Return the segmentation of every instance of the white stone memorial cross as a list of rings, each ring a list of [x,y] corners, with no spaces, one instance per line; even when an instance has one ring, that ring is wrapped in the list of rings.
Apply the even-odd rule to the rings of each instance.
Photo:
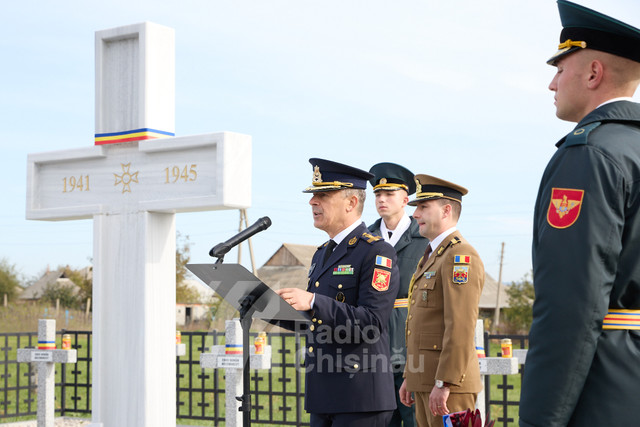
[[[175,282],[175,213],[220,209],[244,209],[250,206],[251,156],[251,138],[246,135],[226,132],[174,138],[175,61],[173,29],[148,22],[96,32],[96,143],[92,147],[28,155],[27,219],[48,220],[94,219],[93,285],[92,422],[93,427],[152,427],[175,426],[176,412]]]
[[[18,349],[17,356],[17,362],[36,362],[38,383],[37,388],[37,427],[54,427],[54,423],[55,411],[54,407],[55,397],[55,363],[77,363],[77,350],[73,349],[71,350],[55,349],[56,320],[51,319],[40,319],[38,322],[38,349]]]
[[[225,427],[243,427],[243,414],[238,410],[240,405],[236,398],[243,395],[243,357],[242,352],[243,332],[239,318],[225,321],[225,345],[215,345],[211,347],[211,352],[200,354],[200,364],[202,368],[219,368],[225,370]],[[254,345],[250,350],[250,369],[271,369],[272,347],[264,342],[264,354],[256,354]]]

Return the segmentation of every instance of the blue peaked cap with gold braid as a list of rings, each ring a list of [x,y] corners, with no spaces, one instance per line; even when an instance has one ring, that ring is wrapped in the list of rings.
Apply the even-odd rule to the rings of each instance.
[[[560,36],[560,42],[557,52],[546,62],[550,65],[555,65],[559,59],[569,54],[584,48],[598,50],[635,61],[640,63],[640,29],[634,27],[623,22],[586,7],[564,0],[558,0],[558,8],[563,29]]]
[[[313,167],[313,172],[312,185],[303,190],[304,193],[309,193],[347,189],[366,189],[367,181],[374,176],[370,173],[360,169],[329,160],[317,158],[311,158],[309,161]]]

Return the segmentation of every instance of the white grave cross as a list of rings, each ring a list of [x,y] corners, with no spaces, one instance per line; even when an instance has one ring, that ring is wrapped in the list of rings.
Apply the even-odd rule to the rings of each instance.
[[[38,380],[37,391],[37,427],[54,427],[55,407],[55,363],[77,363],[77,350],[59,350],[55,349],[56,326],[56,321],[52,319],[39,319],[38,324],[38,349],[18,349],[17,354],[17,358],[18,362],[34,362],[37,366],[37,376]]]
[[[200,353],[200,364],[202,368],[225,369],[225,427],[243,427],[243,413],[239,411],[240,404],[236,398],[243,395],[243,356],[242,352],[243,334],[240,319],[236,318],[225,321],[225,345],[212,345],[210,353]],[[265,342],[263,354],[255,354],[255,347],[251,345],[249,363],[251,369],[267,370],[271,368],[272,347]],[[234,354],[227,354],[228,347],[234,349]],[[246,394],[251,394],[248,389]]]
[[[175,426],[176,411],[175,332],[175,212],[249,208],[251,172],[251,138],[246,135],[226,132],[174,138],[174,30],[156,24],[144,23],[96,32],[96,134],[94,147],[28,155],[27,219],[60,220],[92,218],[94,223],[92,427],[150,427]]]

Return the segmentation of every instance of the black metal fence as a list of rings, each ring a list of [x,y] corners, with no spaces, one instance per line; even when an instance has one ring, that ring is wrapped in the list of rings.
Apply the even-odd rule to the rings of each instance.
[[[495,426],[513,426],[517,425],[518,419],[518,411],[520,392],[520,388],[522,383],[523,369],[524,365],[519,364],[519,375],[487,375],[484,382],[485,388],[485,406],[487,410],[487,417],[495,421]],[[487,352],[486,356],[501,356],[501,352],[496,350],[496,354],[491,354],[491,348],[500,348],[500,340],[504,338],[510,338],[512,341],[513,349],[523,349],[527,348],[528,340],[528,336],[524,335],[491,335],[485,332],[484,337],[484,347]]]
[[[268,334],[268,344],[272,346],[272,369],[263,371],[251,371],[252,405],[252,421],[259,424],[309,426],[309,416],[304,410],[304,375],[295,359],[304,353],[304,338],[292,333]],[[182,332],[182,342],[186,344],[186,356],[176,357],[176,411],[178,420],[201,420],[203,425],[219,425],[225,421],[225,379],[223,370],[202,370],[199,361],[201,353],[208,352],[212,345],[223,345],[225,332],[207,332]],[[17,362],[17,348],[37,347],[37,333],[2,333],[0,337],[0,419],[36,416],[37,411],[36,392],[36,373],[31,364]],[[72,335],[72,347],[78,350],[78,360],[76,364],[62,364],[56,366],[56,414],[61,416],[91,414],[91,331],[59,331],[57,335],[68,334]],[[487,376],[485,380],[486,394],[486,407],[489,416],[496,421],[496,426],[516,425],[521,378],[517,376]],[[496,348],[495,342],[507,337],[512,339],[515,348],[525,348],[527,336],[515,335],[485,335],[485,347],[488,356],[500,355],[491,353],[491,347]]]

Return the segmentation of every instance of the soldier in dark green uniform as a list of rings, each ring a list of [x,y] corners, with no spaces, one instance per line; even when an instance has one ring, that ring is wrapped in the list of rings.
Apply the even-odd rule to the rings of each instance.
[[[423,255],[428,244],[429,240],[420,235],[417,221],[405,213],[405,208],[409,200],[408,196],[415,193],[416,187],[413,173],[404,167],[393,163],[380,163],[373,166],[369,172],[375,176],[370,180],[376,199],[376,209],[381,218],[368,227],[370,231],[380,235],[395,248],[400,275],[400,287],[394,305],[389,324],[391,360],[393,370],[397,404],[397,408],[394,413],[389,427],[413,427],[415,423],[414,407],[408,407],[400,403],[398,392],[402,384],[406,357],[405,326],[407,315],[409,283],[419,261]]]
[[[559,0],[558,4],[563,28],[558,52],[548,61],[558,69],[549,87],[555,94],[556,114],[560,119],[578,123],[576,128],[557,143],[558,149],[548,164],[541,181],[535,209],[533,237],[533,274],[535,293],[529,351],[526,361],[520,407],[520,426],[621,426],[638,425],[635,410],[640,394],[640,105],[631,101],[640,81],[640,30],[607,16],[567,1]]]

